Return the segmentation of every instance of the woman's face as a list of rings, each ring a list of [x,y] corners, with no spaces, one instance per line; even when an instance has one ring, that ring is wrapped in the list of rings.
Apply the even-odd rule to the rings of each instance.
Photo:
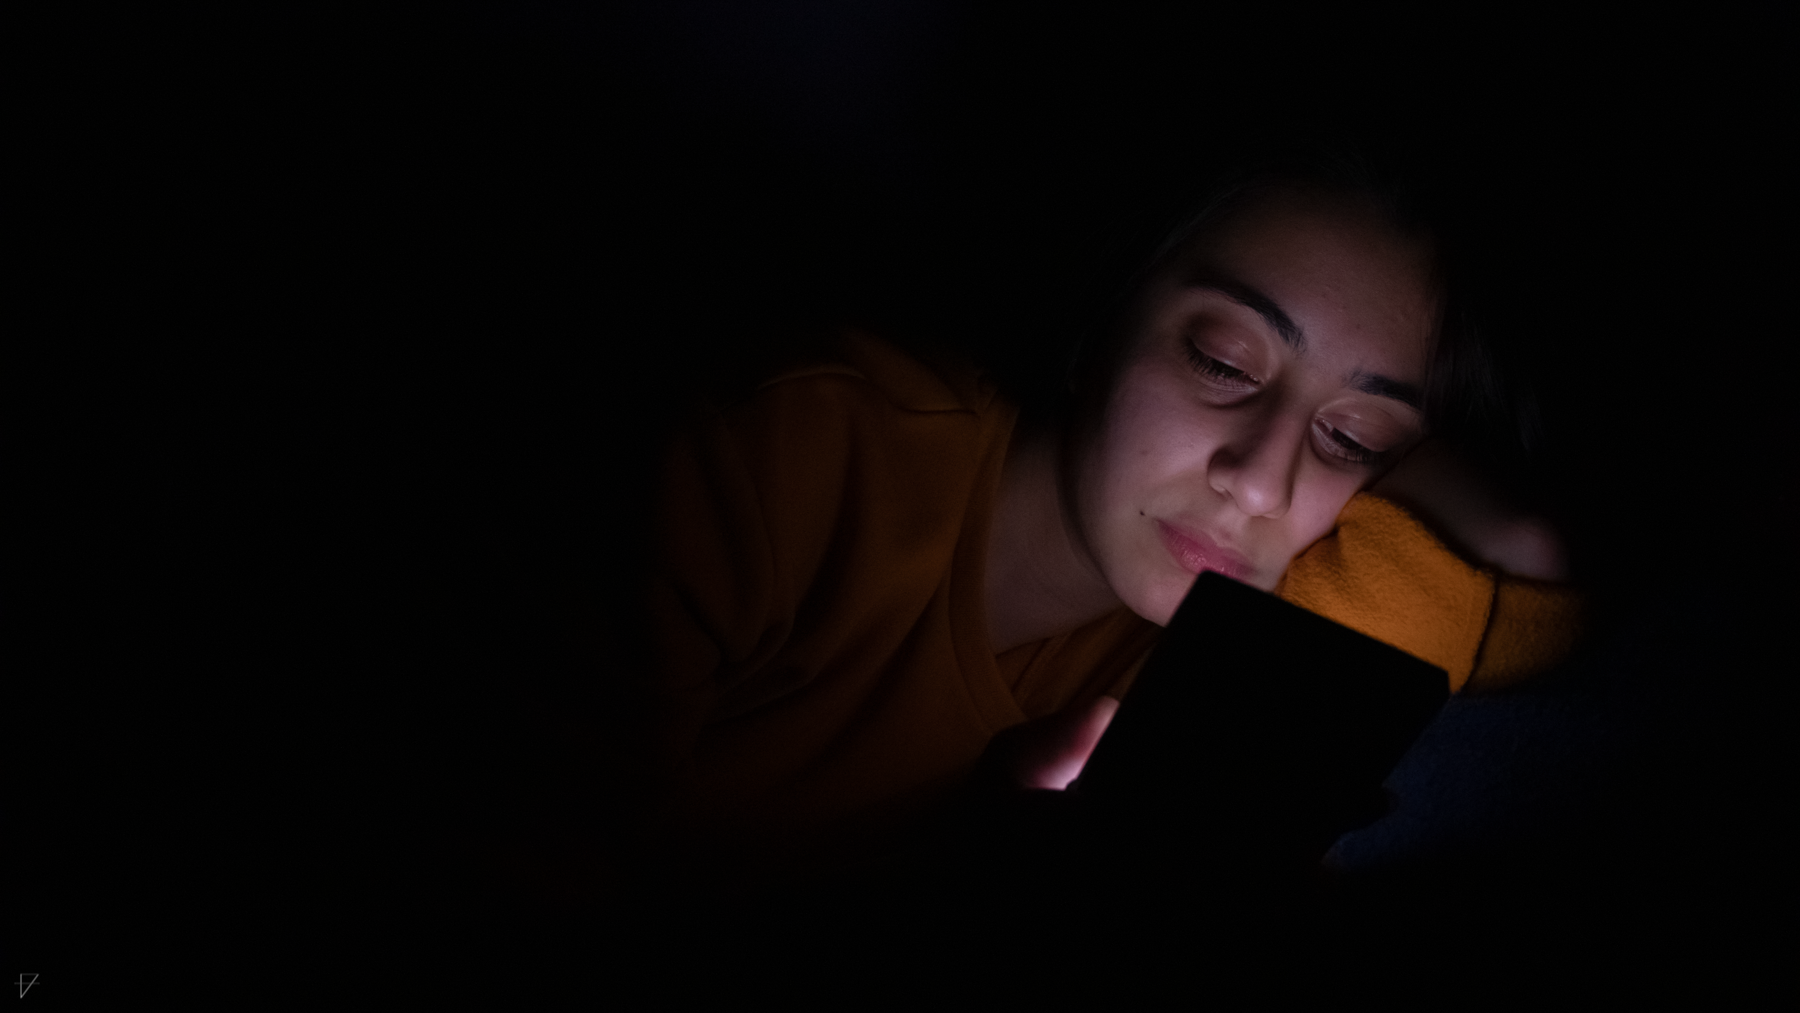
[[[1422,438],[1423,421],[1419,406],[1438,312],[1428,245],[1401,234],[1356,204],[1301,192],[1279,191],[1246,208],[1178,257],[1146,286],[1106,397],[1071,445],[1069,493],[1086,549],[1116,594],[1140,616],[1166,624],[1199,572],[1207,568],[1272,591],[1295,555],[1329,532],[1346,502]]]

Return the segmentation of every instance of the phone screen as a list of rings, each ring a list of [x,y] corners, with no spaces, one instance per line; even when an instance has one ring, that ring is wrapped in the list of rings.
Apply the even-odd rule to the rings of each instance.
[[[1071,789],[1174,833],[1317,857],[1357,821],[1349,815],[1381,791],[1381,784],[1449,696],[1445,670],[1276,597],[1218,574],[1200,574]]]

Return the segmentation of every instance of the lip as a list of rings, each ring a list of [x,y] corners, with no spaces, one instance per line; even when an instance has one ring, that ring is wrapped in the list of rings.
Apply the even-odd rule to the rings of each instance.
[[[1210,570],[1240,581],[1247,580],[1253,568],[1246,557],[1226,549],[1202,532],[1174,526],[1158,519],[1156,526],[1165,547],[1177,564],[1189,572],[1197,575],[1203,571]]]

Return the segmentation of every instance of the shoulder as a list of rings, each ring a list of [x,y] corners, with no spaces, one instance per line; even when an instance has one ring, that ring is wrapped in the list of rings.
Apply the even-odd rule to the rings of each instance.
[[[725,410],[740,409],[755,403],[823,396],[834,389],[888,408],[912,412],[955,412],[979,414],[995,408],[998,400],[994,384],[963,354],[946,346],[908,349],[866,331],[848,330],[838,333],[821,348],[782,367]]]
[[[807,556],[855,519],[854,529],[867,535],[879,529],[902,534],[953,527],[997,455],[1003,455],[1015,412],[980,371],[954,355],[922,356],[864,332],[845,332],[819,354],[793,362],[717,408],[679,437],[665,463],[663,521],[678,542],[700,527],[730,528],[732,542],[772,538],[774,554]]]
[[[969,512],[980,509],[1009,439],[1013,411],[979,372],[949,359],[931,361],[867,334],[848,333],[822,354],[794,362],[722,404],[682,432],[664,461],[657,516],[656,575],[670,590],[666,611],[706,630],[728,663],[756,668],[789,640],[796,624],[841,630],[863,629],[867,615],[892,612],[895,600],[928,599],[949,572]]]
[[[1009,433],[1014,411],[985,374],[956,352],[911,350],[862,331],[846,331],[812,353],[792,361],[713,410],[686,434],[687,448],[709,458],[731,456],[766,489],[786,488],[808,495],[843,486],[852,472],[888,471],[895,491],[966,469]]]

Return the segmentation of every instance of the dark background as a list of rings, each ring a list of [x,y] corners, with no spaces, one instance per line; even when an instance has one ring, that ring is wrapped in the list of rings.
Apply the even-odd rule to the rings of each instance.
[[[48,365],[21,390],[23,446],[44,463],[45,568],[29,570],[20,617],[47,649],[20,678],[42,723],[20,739],[34,796],[20,808],[39,911],[104,910],[151,883],[139,917],[198,910],[214,926],[281,921],[321,947],[346,942],[345,920],[405,928],[468,887],[468,839],[554,802],[555,755],[520,723],[528,701],[606,711],[584,644],[626,617],[659,436],[706,392],[729,389],[825,324],[864,320],[897,334],[962,341],[1023,388],[1152,244],[1214,138],[1282,123],[1356,125],[1430,149],[1470,196],[1498,300],[1492,324],[1540,386],[1550,438],[1536,476],[1603,608],[1594,648],[1557,681],[1430,740],[1439,776],[1412,775],[1421,800],[1403,827],[1360,839],[1364,861],[1422,869],[1409,881],[1441,920],[1537,928],[1574,911],[1609,926],[1652,915],[1672,933],[1736,920],[1738,904],[1787,895],[1775,814],[1793,787],[1777,724],[1788,662],[1766,661],[1792,562],[1786,334],[1772,297],[1788,273],[1789,189],[1775,151],[1793,112],[1756,24],[1639,21],[1630,26],[1499,17],[1435,22],[1252,17],[1215,6],[1153,17],[933,3],[781,3],[449,4],[433,15],[261,15],[241,23],[85,14],[45,35],[26,94],[32,235],[24,345]],[[92,921],[43,950],[99,945]]]

